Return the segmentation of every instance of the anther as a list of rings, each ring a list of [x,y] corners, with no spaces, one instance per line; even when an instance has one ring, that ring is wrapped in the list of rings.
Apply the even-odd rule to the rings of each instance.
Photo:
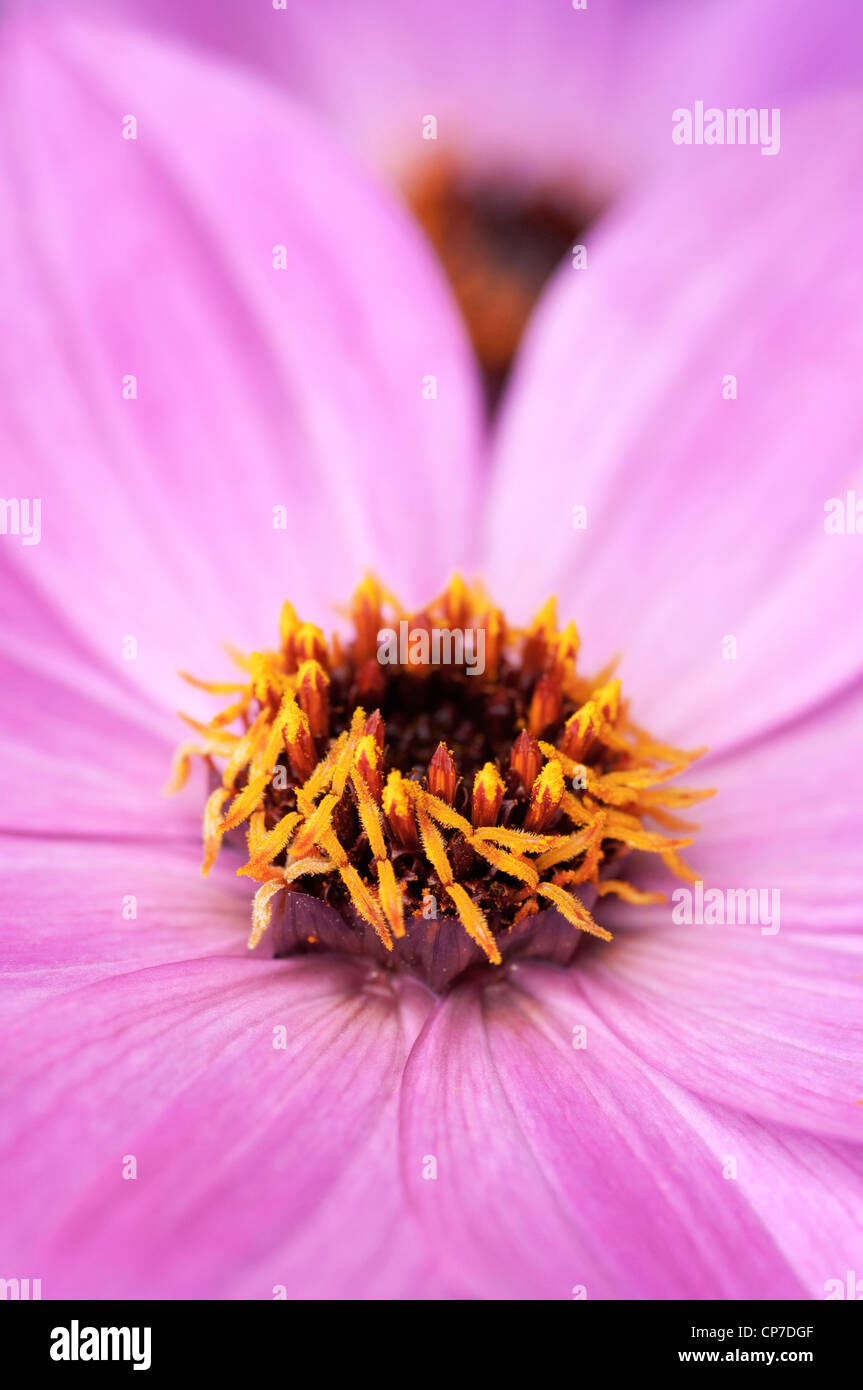
[[[374,657],[377,650],[377,635],[381,625],[381,613],[382,595],[380,586],[373,576],[367,576],[358,587],[354,595],[352,613],[356,634],[355,658],[358,663],[362,663]]]
[[[445,744],[441,742],[433,755],[428,768],[428,790],[451,806],[454,802],[457,780],[457,772],[456,765],[452,756]]]
[[[547,763],[541,771],[533,784],[525,827],[527,831],[542,832],[552,822],[563,797],[565,788],[563,774],[560,763],[554,760]]]
[[[385,724],[383,720],[379,709],[376,709],[369,717],[366,721],[364,728],[364,733],[372,735],[375,739],[380,749],[383,750],[385,745]]]
[[[308,720],[305,714],[294,702],[287,713],[284,729],[284,742],[293,771],[299,780],[305,781],[314,770],[316,761],[313,742]]]
[[[536,683],[528,712],[528,729],[530,734],[538,736],[560,720],[562,708],[562,693],[559,683],[549,675],[542,675]]]
[[[477,773],[474,781],[472,801],[472,823],[475,828],[496,825],[505,791],[505,784],[496,766],[488,761]]]
[[[405,780],[398,770],[393,769],[389,773],[382,797],[383,807],[393,837],[401,847],[414,850],[419,848],[419,838],[411,799],[406,787]]]
[[[512,751],[510,761],[510,769],[519,779],[525,792],[529,792],[538,774],[543,761],[541,752],[535,740],[528,734],[526,730],[522,730],[515,742]]]
[[[326,640],[322,631],[312,623],[307,622],[300,625],[295,634],[294,641],[296,654],[298,662],[313,660],[325,667],[328,665],[328,650]]]
[[[329,679],[323,668],[316,660],[308,659],[303,662],[299,669],[297,685],[297,692],[300,703],[308,721],[311,733],[314,738],[320,738],[329,732],[330,716],[328,691]]]
[[[380,804],[383,789],[382,758],[381,749],[373,733],[365,733],[358,742],[355,762],[357,771],[376,803]]]

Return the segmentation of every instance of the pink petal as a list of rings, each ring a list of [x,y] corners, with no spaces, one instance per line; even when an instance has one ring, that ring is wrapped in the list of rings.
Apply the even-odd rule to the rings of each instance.
[[[0,660],[0,755],[4,770],[4,793],[0,815],[0,828],[12,834],[33,833],[61,838],[95,835],[120,838],[143,837],[151,841],[173,836],[199,843],[205,778],[195,778],[197,795],[166,798],[161,792],[168,780],[174,746],[183,739],[183,725],[166,710],[158,710],[133,687],[84,649],[35,590],[10,584],[6,551],[0,562],[0,611],[4,627]]]
[[[717,763],[709,759],[700,779],[717,787],[717,798],[695,809],[702,828],[687,856],[706,882],[720,886],[771,886],[781,890],[782,931],[863,931],[863,867],[859,850],[863,824],[863,790],[857,770],[863,755],[863,692],[858,686],[767,741],[744,749]]]
[[[571,1299],[583,1287],[588,1298],[746,1297],[768,1287],[774,1297],[800,1297],[801,1288],[778,1249],[736,1190],[722,1179],[720,1163],[644,1067],[604,1024],[579,988],[580,972],[525,964],[512,969],[509,980],[485,990],[465,984],[446,998],[414,1048],[404,1079],[402,1160],[405,1180],[429,1240],[436,1240],[443,1265],[470,1281],[475,1297]],[[587,1047],[576,1049],[572,1039],[577,1028],[586,1028]],[[427,1177],[435,1158],[437,1179]]]
[[[848,1270],[860,1270],[860,1251],[863,1238],[863,1151],[859,1145],[829,1143],[795,1132],[766,1126],[745,1116],[699,1102],[696,1098],[673,1087],[668,1089],[682,1115],[705,1140],[722,1168],[727,1182],[738,1189],[758,1220],[768,1229],[811,1298],[823,1299],[831,1292],[830,1281],[839,1280],[846,1290]],[[772,1290],[765,1287],[761,1297],[773,1297]]]
[[[40,1007],[55,995],[147,966],[220,954],[244,954],[248,935],[251,891],[248,883],[233,876],[231,862],[221,863],[206,881],[200,874],[201,853],[197,843],[173,843],[159,838],[154,828],[149,834],[102,839],[59,835],[54,840],[36,835],[0,838],[0,917],[4,923],[0,989],[4,1016]]]
[[[669,141],[671,110],[700,92],[709,104],[738,106],[746,93],[758,94],[758,105],[773,105],[808,87],[860,79],[859,15],[842,0],[749,0],[607,0],[578,12],[560,0],[439,0],[432,8],[389,0],[331,0],[324,6],[290,0],[282,11],[263,4],[241,10],[230,0],[79,0],[86,11],[115,14],[124,10],[138,22],[184,34],[191,41],[261,70],[324,112],[329,122],[362,156],[393,172],[417,171],[426,156],[442,149],[481,174],[560,184],[568,175],[580,188],[614,190],[653,173],[680,153]],[[418,147],[418,122],[426,111],[438,114],[438,145],[428,149]]]
[[[685,817],[698,827],[684,856],[707,889],[754,889],[778,893],[781,934],[863,930],[863,867],[859,851],[863,822],[863,791],[857,771],[863,751],[863,704],[858,686],[767,738],[695,764],[687,779],[697,786],[715,788],[715,797],[694,807]],[[612,897],[604,897],[600,912],[604,924],[615,931],[669,925],[671,906],[631,907]],[[680,886],[654,855],[640,854],[627,860],[627,876],[647,890],[671,893]]]
[[[638,1056],[677,1083],[707,1099],[768,1121],[842,1139],[863,1140],[863,937],[821,935],[809,939],[764,935],[758,926],[677,925],[618,937],[606,950],[581,952],[579,980],[586,996],[600,1017]]]
[[[863,13],[841,0],[825,0],[816,7],[807,0],[706,0],[694,6],[682,0],[661,2],[641,8],[651,40],[649,62],[636,63],[624,82],[623,99],[627,105],[624,123],[642,166],[654,170],[686,158],[701,159],[699,149],[675,147],[668,137],[672,110],[702,98],[706,107],[781,107],[783,121],[786,108],[806,93],[860,85],[863,50]],[[720,159],[734,159],[740,154],[734,147],[716,147],[712,151]]]
[[[124,635],[138,638],[140,687],[176,699],[175,667],[213,670],[223,639],[245,646],[273,643],[280,601],[289,592],[307,616],[324,622],[370,563],[411,596],[440,581],[462,553],[473,524],[478,410],[473,370],[460,326],[422,241],[405,217],[328,146],[306,117],[264,85],[137,34],[36,18],[3,30],[4,143],[0,152],[0,203],[6,207],[0,248],[8,326],[0,353],[0,435],[7,495],[42,498],[42,543],[9,547],[19,568],[60,610],[66,623],[119,670]],[[423,379],[431,373],[438,380],[438,399],[423,399]],[[138,119],[138,139],[122,139],[126,114]],[[123,380],[137,376],[138,399],[122,399]],[[273,529],[275,507],[287,507],[289,530]],[[274,269],[274,247],[286,247],[286,269]]]
[[[5,1117],[4,1252],[14,1266],[41,1270],[44,1297],[274,1298],[282,1288],[289,1298],[437,1297],[449,1290],[434,1272],[403,1201],[393,1160],[398,1079],[422,999],[401,999],[359,967],[334,960],[277,962],[219,959],[134,972],[63,997],[6,1043],[3,1092],[14,1089],[14,1105]],[[123,1179],[129,1154],[137,1159],[137,1179]],[[277,1029],[284,1027],[285,1049],[274,1045]]]
[[[160,0],[126,6],[136,21],[183,33],[199,47],[209,47],[239,63],[250,63],[321,111],[347,144],[388,171],[401,171],[406,163],[431,158],[442,149],[466,161],[511,167],[515,163],[549,179],[574,169],[584,180],[608,182],[620,133],[603,129],[604,139],[596,138],[600,117],[614,121],[618,73],[647,41],[631,0],[607,0],[578,14],[552,0],[512,0],[503,10],[491,0],[438,4],[432,9],[381,0],[359,6],[336,0],[323,7],[291,2],[278,12],[268,4],[238,13],[234,5],[190,0],[181,9]],[[435,113],[440,124],[435,145],[421,140],[424,114]],[[103,0],[86,7],[104,13]]]
[[[863,361],[863,286],[857,249],[863,239],[863,152],[861,111],[851,102],[804,116],[783,113],[783,146],[777,159],[747,148],[733,167],[719,169],[703,146],[699,163],[613,220],[592,246],[587,270],[562,269],[529,335],[501,435],[495,487],[486,532],[490,584],[518,599],[520,612],[555,588],[585,634],[585,663],[599,665],[618,650],[638,717],[661,735],[719,746],[738,742],[804,710],[843,686],[860,668],[859,651],[847,635],[856,629],[863,576],[863,550],[854,537],[825,534],[825,504],[854,486],[863,444],[863,409],[857,383]],[[573,530],[571,511],[576,504],[587,507],[587,530]],[[722,399],[725,374],[738,376],[738,399]],[[736,638],[737,659],[723,659],[723,641]]]

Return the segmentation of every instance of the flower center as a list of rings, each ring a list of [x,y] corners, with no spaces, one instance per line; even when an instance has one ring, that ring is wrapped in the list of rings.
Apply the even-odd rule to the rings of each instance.
[[[462,177],[451,162],[441,158],[427,164],[422,176],[408,187],[408,199],[442,262],[464,316],[476,352],[482,366],[490,405],[495,405],[533,305],[550,275],[593,219],[597,211],[561,188],[520,192],[514,183],[479,182]]]
[[[693,878],[678,851],[692,839],[650,828],[649,821],[671,831],[693,829],[674,813],[711,793],[667,785],[701,752],[687,753],[658,743],[632,722],[610,669],[588,679],[577,670],[579,639],[573,623],[559,631],[552,599],[525,630],[511,628],[480,588],[469,589],[457,575],[442,595],[411,616],[369,576],[352,599],[353,638],[331,638],[283,605],[279,649],[240,658],[243,678],[231,683],[190,682],[230,701],[207,725],[183,716],[200,738],[178,750],[172,787],[184,784],[193,754],[205,758],[216,781],[204,811],[204,873],[209,871],[224,840],[244,824],[247,859],[236,871],[256,882],[249,947],[261,941],[277,904],[292,917],[285,949],[320,948],[320,923],[338,914],[341,948],[370,949],[383,960],[419,969],[440,935],[459,938],[457,969],[480,960],[498,966],[512,941],[522,942],[551,911],[573,940],[578,932],[610,940],[585,903],[613,892],[636,904],[661,900],[663,895],[642,893],[618,875],[616,866],[630,848],[657,854],[674,874]]]

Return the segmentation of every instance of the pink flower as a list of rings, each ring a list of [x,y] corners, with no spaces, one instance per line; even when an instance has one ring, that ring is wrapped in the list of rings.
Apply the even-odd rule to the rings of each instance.
[[[582,9],[565,0],[440,0],[432,6],[395,0],[256,0],[79,0],[70,1],[80,11],[116,17],[118,11],[155,32],[179,34],[196,46],[256,72],[317,110],[343,143],[395,186],[422,225],[449,277],[482,367],[490,403],[496,404],[532,306],[551,273],[576,245],[590,244],[601,213],[670,167],[680,169],[703,155],[671,139],[673,114],[700,101],[705,108],[781,111],[804,96],[846,83],[859,87],[863,75],[861,18],[839,0],[698,0],[601,0]],[[750,155],[737,145],[712,146],[712,167]],[[38,0],[49,11],[68,13],[70,0]]]
[[[2,270],[9,328],[0,341],[3,498],[41,502],[40,543],[2,536],[4,812],[3,1271],[42,1278],[45,1297],[522,1297],[818,1297],[860,1259],[863,953],[859,929],[861,684],[858,630],[863,552],[856,537],[825,531],[825,504],[853,489],[861,448],[861,108],[849,98],[786,116],[780,160],[692,161],[612,216],[596,235],[588,274],[561,269],[532,324],[493,445],[484,443],[475,368],[442,279],[411,223],[281,94],[192,53],[115,29],[19,24],[3,35]],[[582,630],[588,667],[619,649],[636,716],[665,739],[712,745],[709,778],[719,787],[691,856],[708,887],[781,890],[781,927],[675,924],[669,908],[602,907],[615,941],[584,943],[570,968],[521,960],[502,974],[469,977],[444,995],[346,956],[269,959],[245,951],[250,893],[224,863],[200,880],[198,819],[205,788],[166,803],[158,793],[176,736],[177,666],[212,675],[220,641],[266,645],[284,595],[321,622],[369,564],[419,603],[458,565],[478,569],[520,619],[553,587]],[[276,506],[288,507],[289,531],[272,528]]]

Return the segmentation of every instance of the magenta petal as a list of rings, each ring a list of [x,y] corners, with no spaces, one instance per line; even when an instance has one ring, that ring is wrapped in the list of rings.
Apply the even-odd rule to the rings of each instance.
[[[843,697],[820,706],[806,719],[763,742],[745,747],[725,759],[707,761],[698,779],[717,787],[716,798],[694,809],[701,828],[687,857],[706,883],[722,888],[758,886],[781,892],[781,932],[863,931],[863,862],[859,851],[863,832],[863,788],[858,771],[863,754],[863,690],[858,686]]]
[[[690,781],[715,788],[717,796],[694,807],[689,818],[700,826],[684,856],[707,889],[756,889],[779,894],[780,932],[804,934],[843,931],[859,934],[863,929],[863,865],[859,849],[863,832],[863,788],[857,771],[863,754],[863,690],[857,687],[770,737],[695,766]],[[602,922],[613,931],[669,926],[673,904],[635,908],[607,896],[601,904]],[[637,855],[628,861],[628,873],[641,887],[670,894],[680,887],[653,855]]]
[[[799,1297],[802,1289],[775,1244],[739,1194],[723,1180],[719,1162],[649,1072],[604,1024],[579,988],[579,972],[529,965],[513,967],[510,981],[486,989],[465,985],[447,997],[415,1046],[404,1079],[402,1159],[405,1180],[429,1240],[436,1240],[442,1262],[469,1281],[475,1297],[571,1299],[583,1288],[588,1298],[746,1297],[768,1287],[774,1297]],[[576,1029],[586,1029],[586,1047],[578,1051],[573,1044]]]
[[[783,121],[788,108],[807,93],[859,87],[863,62],[863,11],[843,0],[823,0],[815,7],[807,0],[703,0],[694,6],[682,0],[637,5],[650,41],[649,61],[635,61],[621,83],[625,113],[623,123],[640,163],[631,170],[634,176],[679,163],[681,156],[698,161],[702,151],[674,146],[669,137],[671,111],[701,97],[707,105],[724,109],[752,105],[761,108],[781,107]],[[719,161],[739,157],[738,149],[716,146],[712,152]]]
[[[856,691],[842,699],[826,704],[799,726],[715,764],[710,760],[703,770],[702,779],[718,788],[716,798],[695,810],[701,827],[687,856],[705,883],[721,888],[760,887],[781,893],[781,931],[863,931],[863,862],[860,850],[863,834],[863,789],[857,769],[863,756],[863,691]]]
[[[5,26],[0,45],[5,122],[0,157],[0,261],[8,328],[0,344],[0,437],[6,494],[42,499],[41,544],[9,547],[20,570],[59,607],[67,624],[120,670],[124,637],[136,637],[139,655],[134,674],[141,687],[177,702],[179,664],[208,674],[227,639],[245,647],[273,642],[279,604],[288,592],[306,617],[326,622],[368,565],[379,567],[394,586],[420,599],[463,555],[474,522],[478,419],[474,371],[460,324],[423,240],[397,205],[363,178],[297,109],[264,84],[139,34],[59,21]],[[137,139],[123,139],[125,115],[137,120]],[[423,396],[427,376],[438,379],[437,399]]]
[[[863,1146],[828,1142],[794,1131],[767,1125],[702,1101],[673,1087],[674,1100],[682,1115],[701,1134],[722,1167],[724,1179],[738,1190],[755,1215],[773,1235],[778,1246],[801,1281],[809,1298],[837,1297],[837,1281],[846,1297],[848,1270],[860,1270],[860,1251],[863,1246]],[[766,1286],[758,1297],[774,1297],[773,1289]]]
[[[634,0],[606,0],[579,13],[555,0],[511,0],[503,8],[493,0],[447,0],[432,7],[381,0],[356,5],[342,0],[316,6],[293,0],[277,12],[268,4],[238,8],[229,0],[187,0],[179,7],[168,0],[135,0],[122,6],[138,22],[184,34],[201,49],[211,48],[236,62],[255,67],[323,113],[332,127],[362,156],[393,173],[418,168],[441,150],[469,165],[511,171],[514,166],[552,183],[570,172],[586,183],[610,181],[620,144],[621,89],[652,46]],[[438,117],[438,141],[431,146],[422,140],[422,121],[427,112]],[[117,8],[117,0],[96,0],[88,6],[97,12]]]
[[[364,968],[334,960],[282,962],[217,959],[137,972],[64,997],[4,1043],[3,1093],[15,1097],[4,1118],[4,1253],[13,1266],[41,1271],[44,1297],[261,1298],[359,1298],[443,1296],[448,1287],[435,1275],[403,1200],[393,1159],[398,1082],[418,1003],[377,985]],[[131,1156],[137,1161],[137,1179],[123,1179]]]
[[[169,775],[172,752],[170,743],[151,734],[106,705],[98,705],[66,687],[43,681],[12,663],[0,660],[0,751],[4,781],[0,828],[10,833],[32,832],[46,836],[93,835],[128,837],[139,835],[154,840],[179,836],[196,843],[200,841],[200,809],[206,789],[198,784],[198,797],[166,798],[161,794]]]
[[[4,1018],[45,1005],[53,997],[91,983],[149,966],[220,954],[244,954],[248,934],[250,887],[233,876],[230,864],[221,863],[207,881],[200,874],[200,848],[196,842],[178,843],[159,837],[153,825],[144,837],[137,822],[138,834],[118,834],[113,838],[58,837],[52,840],[33,834],[22,837],[0,837],[0,917],[3,923],[2,965],[0,969],[0,1001]]]
[[[103,664],[89,659],[43,608],[34,591],[19,591],[18,607],[28,618],[39,612],[25,642],[17,632],[0,658],[0,755],[4,778],[0,828],[11,836],[27,833],[60,840],[88,836],[155,841],[178,838],[197,845],[200,841],[200,808],[207,789],[204,775],[194,777],[198,799],[191,795],[164,797],[174,748],[183,738],[183,727],[166,712],[150,705]]]
[[[641,1059],[690,1091],[753,1116],[828,1137],[863,1141],[863,937],[848,935],[803,938],[762,935],[759,927],[679,925],[617,938],[610,949],[582,955],[580,981],[586,997],[605,1022]]]
[[[533,324],[501,431],[496,482],[486,533],[491,586],[518,599],[520,613],[543,594],[555,590],[584,633],[585,665],[599,666],[617,651],[640,720],[677,741],[731,745],[802,712],[845,685],[861,668],[855,641],[863,579],[863,550],[858,537],[825,533],[825,505],[855,487],[863,443],[861,394],[863,290],[858,249],[863,237],[863,112],[850,100],[808,113],[783,113],[783,147],[777,159],[743,148],[733,167],[714,166],[706,157],[610,221],[591,246],[587,270],[562,269]],[[587,529],[573,529],[573,507],[586,506]],[[723,380],[737,377],[737,399],[723,399]]]
[[[200,838],[199,802],[162,796],[174,748],[182,736],[182,728],[171,711],[150,701],[129,678],[136,663],[124,662],[126,679],[112,669],[109,660],[88,650],[38,590],[20,583],[6,543],[0,554],[0,761],[3,767],[3,797],[0,806],[0,828],[10,833],[34,832],[43,836],[176,837]]]
[[[801,90],[860,78],[861,65],[860,16],[845,0],[701,0],[602,0],[579,11],[559,0],[438,0],[433,7],[390,0],[329,0],[325,5],[288,0],[283,9],[217,0],[77,0],[84,9],[102,14],[124,12],[139,22],[181,33],[202,49],[209,48],[262,71],[324,112],[341,136],[364,157],[398,173],[418,169],[429,152],[416,146],[419,111],[438,114],[439,148],[485,175],[496,173],[558,184],[568,175],[583,194],[593,184],[610,187],[642,178],[680,155],[669,139],[670,112],[696,92],[717,106],[739,105],[747,92],[763,106],[786,102]]]

